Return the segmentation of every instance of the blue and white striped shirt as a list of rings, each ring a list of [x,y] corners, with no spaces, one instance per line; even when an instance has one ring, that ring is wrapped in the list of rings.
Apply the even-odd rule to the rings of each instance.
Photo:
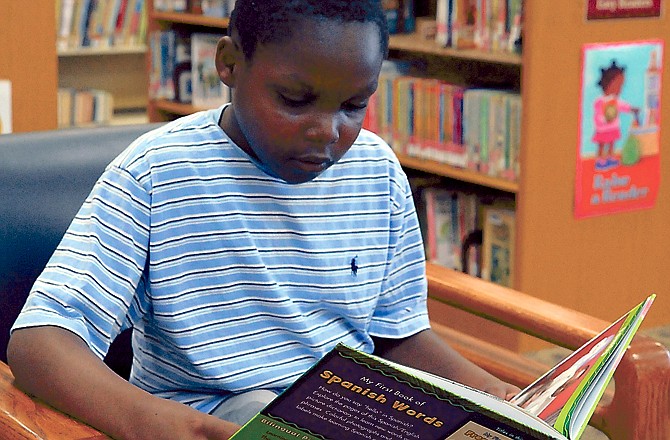
[[[428,327],[423,247],[408,181],[392,151],[380,138],[364,130],[343,158],[313,181],[292,185],[264,173],[217,125],[221,108],[183,117],[141,137],[105,169],[35,286],[14,328],[53,324],[70,330],[82,337],[100,358],[120,331],[133,326],[134,361],[131,382],[152,393],[184,402],[208,413],[231,393],[260,388],[283,390],[338,342],[369,352],[373,351],[371,336],[401,339]]]

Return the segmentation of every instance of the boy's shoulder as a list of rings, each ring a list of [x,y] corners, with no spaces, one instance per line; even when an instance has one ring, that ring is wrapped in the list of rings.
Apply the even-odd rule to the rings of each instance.
[[[204,145],[210,143],[222,143],[226,141],[218,124],[218,115],[221,109],[212,109],[185,116],[166,123],[138,137],[110,164],[122,168],[127,168],[140,162],[149,162],[157,157],[174,154],[177,149],[182,155],[193,149],[182,148],[188,145]]]
[[[387,142],[378,135],[366,129],[361,129],[361,130],[354,144],[355,148],[371,151],[377,156],[382,155],[394,161],[397,161],[396,157],[392,149]]]
[[[389,170],[392,174],[404,174],[402,167],[395,153],[390,145],[385,140],[375,133],[363,128],[359,134],[350,151],[360,159],[369,159],[382,160],[388,164]]]

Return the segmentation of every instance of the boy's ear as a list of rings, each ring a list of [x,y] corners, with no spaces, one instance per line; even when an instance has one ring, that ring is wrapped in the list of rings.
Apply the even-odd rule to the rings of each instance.
[[[215,59],[215,64],[220,80],[229,87],[234,87],[235,81],[235,66],[239,61],[242,54],[238,47],[230,36],[224,36],[218,41]]]

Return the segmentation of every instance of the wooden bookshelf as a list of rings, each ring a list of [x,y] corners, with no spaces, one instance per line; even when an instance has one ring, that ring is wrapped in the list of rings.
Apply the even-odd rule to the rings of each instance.
[[[412,157],[401,153],[396,153],[396,155],[405,167],[449,178],[482,186],[488,188],[500,190],[512,194],[517,193],[519,186],[517,182],[494,177],[486,175],[470,170],[456,167],[430,160]]]
[[[90,88],[106,90],[111,93],[114,99],[114,113],[132,110],[146,109],[148,100],[145,82],[146,75],[145,68],[145,60],[147,49],[145,45],[113,47],[103,49],[95,48],[79,48],[58,52],[58,71],[59,87],[66,88]]]
[[[156,110],[169,114],[174,115],[184,116],[203,109],[198,107],[195,107],[188,103],[184,103],[163,99],[153,100],[152,104]]]
[[[58,51],[58,58],[95,56],[105,56],[124,55],[133,54],[144,55],[147,51],[147,47],[144,43],[140,45],[128,46],[114,46],[105,48],[91,47],[84,47],[73,49],[69,49]]]
[[[218,29],[226,29],[229,23],[229,19],[204,16],[199,14],[195,14],[183,12],[164,12],[151,10],[149,16],[151,21],[158,23],[162,23],[164,27],[170,27],[176,24],[192,25],[198,27],[204,27]]]
[[[12,96],[13,132],[20,132],[55,129],[57,125],[57,92],[58,70],[56,51],[55,18],[54,13],[55,5],[53,0],[38,0],[27,2],[20,2],[13,0],[0,0],[0,78],[9,79],[12,84]]]
[[[578,137],[582,46],[587,43],[670,39],[670,17],[666,14],[656,18],[636,18],[587,21],[583,4],[570,4],[559,10],[528,0],[525,9],[523,55],[488,53],[441,48],[432,42],[420,40],[416,35],[400,35],[391,37],[391,56],[401,59],[420,59],[439,66],[427,69],[427,74],[462,83],[488,83],[498,65],[506,77],[500,81],[520,90],[523,102],[520,177],[517,183],[484,179],[474,173],[429,161],[399,156],[406,167],[512,194],[516,201],[515,288],[551,302],[580,310],[608,321],[615,319],[625,312],[626,304],[637,303],[650,292],[658,293],[658,298],[644,324],[647,328],[667,324],[670,314],[670,274],[664,267],[670,256],[670,237],[665,231],[670,212],[669,182],[663,178],[654,208],[579,220],[573,214]],[[492,340],[521,351],[536,349],[543,345],[535,339],[510,334],[501,328],[485,328]],[[479,332],[478,323],[443,305],[432,303],[432,316],[451,325],[456,322],[470,332]],[[670,125],[670,108],[662,107],[661,126]],[[670,103],[670,85],[663,84],[661,103]],[[417,4],[429,4],[422,10],[435,11],[435,0],[419,0]],[[662,161],[661,176],[670,175],[670,161]],[[666,54],[663,79],[670,77]],[[666,137],[662,129],[661,145]]]
[[[178,29],[182,32],[188,34],[196,32],[211,32],[224,34],[229,24],[229,18],[224,18],[210,17],[199,14],[195,14],[187,12],[171,12],[155,11],[152,4],[149,3],[148,26],[149,32],[155,32],[161,30],[174,29]],[[167,121],[179,116],[184,116],[203,109],[187,103],[176,102],[163,99],[148,99],[148,117],[151,122]],[[149,72],[151,68],[151,56],[150,52],[146,58],[146,71]],[[144,81],[148,84],[148,74]]]
[[[462,49],[456,49],[441,47],[434,41],[430,41],[418,38],[416,34],[398,34],[391,36],[389,44],[390,49],[418,54],[424,54],[437,56],[446,58],[450,58],[481,62],[486,62],[498,64],[506,64],[516,66],[521,66],[522,62],[521,55],[515,53],[501,52],[484,52],[480,50]]]

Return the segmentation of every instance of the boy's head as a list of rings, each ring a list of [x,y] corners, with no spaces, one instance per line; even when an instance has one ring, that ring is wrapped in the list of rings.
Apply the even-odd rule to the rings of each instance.
[[[370,97],[376,89],[379,72],[388,47],[388,36],[380,1],[304,0],[237,0],[231,23],[231,33],[220,40],[217,49],[216,64],[220,79],[232,89],[232,105],[225,110],[221,118],[221,126],[231,139],[269,174],[290,183],[302,183],[314,179],[339,160],[351,147],[360,131]]]
[[[388,28],[381,0],[237,0],[230,19],[229,34],[236,35],[242,51],[248,61],[253,58],[256,48],[260,44],[276,43],[280,44],[292,35],[294,29],[299,21],[305,18],[320,20],[335,20],[342,23],[354,22],[367,23],[374,23],[378,28],[380,35],[380,49],[385,58],[388,50]]]

